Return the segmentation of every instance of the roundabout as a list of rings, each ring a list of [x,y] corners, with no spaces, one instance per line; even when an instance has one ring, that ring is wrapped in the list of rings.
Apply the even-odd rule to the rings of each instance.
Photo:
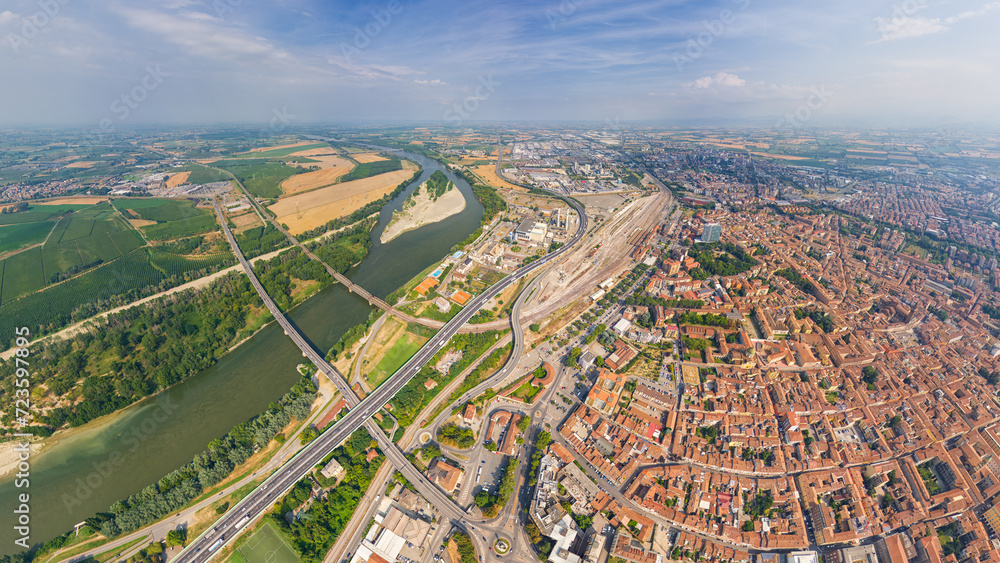
[[[510,543],[506,538],[501,538],[496,541],[493,547],[494,551],[499,555],[504,555],[508,553],[510,549]]]

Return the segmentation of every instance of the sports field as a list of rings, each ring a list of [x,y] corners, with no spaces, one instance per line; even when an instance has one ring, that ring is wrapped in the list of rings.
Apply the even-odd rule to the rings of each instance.
[[[266,522],[237,550],[248,563],[299,563],[299,558],[292,549],[280,536],[271,523]]]
[[[279,222],[287,225],[291,234],[298,234],[320,226],[336,218],[348,215],[370,202],[376,200],[393,191],[396,186],[413,175],[413,166],[406,162],[403,169],[367,178],[342,183],[281,199],[269,208],[276,215]]]

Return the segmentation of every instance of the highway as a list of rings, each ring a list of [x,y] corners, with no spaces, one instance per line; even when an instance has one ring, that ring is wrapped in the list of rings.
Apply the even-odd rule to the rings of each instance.
[[[574,200],[560,196],[576,210],[580,218],[578,230],[565,245],[534,262],[521,268],[489,288],[472,300],[387,381],[359,403],[346,381],[297,331],[269,297],[239,248],[217,202],[215,208],[225,235],[255,288],[284,331],[325,376],[337,385],[352,408],[342,419],[304,448],[266,481],[220,518],[213,527],[191,542],[176,558],[177,563],[200,563],[208,560],[251,522],[255,520],[288,491],[330,452],[346,440],[348,436],[363,425],[376,440],[387,457],[419,491],[447,517],[456,521],[456,525],[464,528],[468,515],[405,459],[405,455],[370,418],[416,375],[419,371],[485,304],[512,284],[557,259],[582,239],[587,227],[587,218],[581,205]]]

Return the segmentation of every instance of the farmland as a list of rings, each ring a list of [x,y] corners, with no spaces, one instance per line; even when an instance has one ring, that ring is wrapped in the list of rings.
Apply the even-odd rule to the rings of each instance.
[[[88,205],[33,205],[29,206],[28,210],[23,212],[0,214],[0,225],[8,225],[44,221],[52,221],[71,211],[80,210],[90,207],[89,203]]]
[[[389,172],[401,170],[403,166],[400,158],[393,158],[388,160],[384,160],[364,162],[355,167],[351,172],[343,177],[344,182],[366,178],[382,174]]]
[[[123,210],[129,210],[139,215],[143,220],[156,222],[157,224],[140,227],[148,239],[155,240],[166,240],[196,235],[214,230],[218,227],[214,216],[210,210],[196,208],[192,202],[187,200],[143,199],[135,200],[115,200],[115,206]]]
[[[252,151],[236,155],[233,157],[242,159],[249,158],[255,159],[260,158],[279,158],[303,151],[324,148],[329,148],[329,144],[324,142],[317,143],[305,143],[278,147],[262,150],[256,149]]]
[[[25,212],[1,215],[5,219],[21,216],[37,220],[33,222],[18,221],[0,228],[0,251],[14,249],[27,243],[35,244],[45,241],[44,245],[10,255],[0,263],[3,275],[0,285],[0,304],[5,304],[23,296],[129,254],[143,246],[144,242],[139,233],[119,217],[114,206],[106,201],[94,205],[80,206],[33,206]],[[216,228],[215,218],[210,212],[195,208],[192,202],[183,200],[137,199],[116,201],[115,205],[156,224],[144,227],[148,237],[154,240],[170,239],[202,233]],[[174,275],[164,270],[164,276]],[[11,234],[7,236],[4,229],[9,229]]]
[[[298,234],[323,225],[329,221],[349,214],[370,202],[377,200],[393,190],[401,182],[411,177],[413,169],[408,165],[407,169],[399,170],[360,180],[344,182],[291,197],[283,198],[269,208],[281,223],[285,223],[293,234]]]
[[[295,175],[282,182],[281,187],[285,194],[285,198],[289,195],[306,191],[334,184],[339,178],[347,173],[351,169],[348,167],[331,167]]]
[[[44,221],[39,222],[0,226],[0,254],[2,254],[26,246],[43,242],[53,226],[52,222]]]
[[[215,271],[231,260],[231,256],[223,254],[201,258],[189,258],[146,248],[140,248],[81,275],[11,302],[3,295],[4,302],[0,307],[0,334],[13,334],[14,326],[29,326],[33,334],[57,330],[71,322],[88,317],[98,312],[186,282],[197,277],[198,270]],[[27,259],[39,260],[38,248],[15,256],[25,255]],[[3,282],[5,286],[11,279],[11,264],[6,264]],[[34,280],[33,291],[41,288],[41,273],[36,267],[33,271],[40,279]],[[30,284],[32,280],[25,278],[16,282]],[[15,271],[28,271],[32,268],[20,269],[14,264]]]
[[[280,186],[281,182],[302,171],[298,168],[292,167],[280,162],[270,161],[260,158],[246,159],[224,160],[213,163],[214,166],[227,170],[237,177],[250,193],[256,196],[266,198],[276,198],[282,194]]]

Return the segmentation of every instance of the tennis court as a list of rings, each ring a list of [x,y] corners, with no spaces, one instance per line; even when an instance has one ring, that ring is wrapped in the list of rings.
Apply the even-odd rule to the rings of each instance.
[[[298,563],[299,559],[292,549],[280,536],[271,523],[268,522],[253,534],[246,543],[238,549],[248,563]]]

